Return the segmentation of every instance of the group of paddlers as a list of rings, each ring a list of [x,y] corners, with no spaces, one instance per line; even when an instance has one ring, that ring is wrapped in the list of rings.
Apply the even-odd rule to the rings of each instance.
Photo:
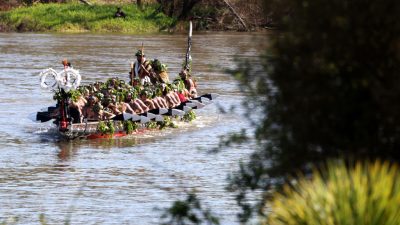
[[[129,73],[130,82],[128,83],[118,78],[111,78],[104,82],[96,82],[92,84],[81,86],[74,90],[69,91],[69,100],[68,107],[74,123],[81,123],[86,119],[89,121],[95,121],[111,119],[117,115],[124,113],[141,114],[153,109],[162,108],[174,108],[191,99],[197,97],[196,84],[192,79],[188,70],[184,69],[179,73],[179,77],[170,83],[167,71],[167,67],[156,59],[151,61],[146,59],[142,50],[138,50],[135,55],[138,59],[131,66],[131,70]],[[65,59],[63,62],[64,68],[70,67]],[[57,92],[55,98],[59,97]]]

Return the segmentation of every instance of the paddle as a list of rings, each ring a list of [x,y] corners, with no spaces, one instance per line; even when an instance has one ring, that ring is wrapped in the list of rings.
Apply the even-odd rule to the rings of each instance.
[[[140,121],[140,123],[146,123],[150,121],[150,118],[146,117],[146,116],[134,114],[126,113],[121,113],[123,114],[116,115],[116,116],[112,118],[112,120],[117,121],[122,121],[131,120],[137,122],[135,121]]]
[[[200,101],[204,100],[205,101],[206,99],[213,100],[217,98],[218,96],[219,98],[219,94],[213,93],[208,93],[192,99],[192,100],[196,100]]]
[[[185,112],[181,110],[175,109],[169,109],[169,110],[168,114],[172,116],[181,116],[185,115]]]
[[[147,117],[151,120],[152,119],[156,118],[156,115],[152,113],[148,112],[144,112],[146,113],[139,114],[139,115]]]
[[[157,108],[159,109],[154,109],[147,111],[154,114],[162,115],[168,113],[168,109],[164,108]]]
[[[55,118],[51,116],[49,112],[37,112],[36,115],[36,121],[45,122],[49,121],[53,119],[55,119]]]
[[[189,100],[191,101],[188,101],[184,103],[185,105],[194,109],[200,109],[204,107],[206,105],[202,103],[194,100]]]

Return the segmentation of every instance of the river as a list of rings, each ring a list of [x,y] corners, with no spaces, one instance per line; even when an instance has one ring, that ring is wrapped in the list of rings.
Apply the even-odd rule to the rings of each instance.
[[[157,58],[168,65],[170,78],[176,77],[185,55],[187,40],[185,35],[144,35],[140,36],[96,34],[36,34],[0,33],[0,222],[16,220],[15,224],[39,224],[39,215],[44,214],[48,224],[60,224],[69,219],[71,224],[157,224],[163,208],[170,207],[173,201],[185,199],[186,193],[194,190],[206,208],[211,208],[221,219],[221,224],[238,224],[235,214],[239,211],[235,203],[234,195],[225,191],[227,175],[236,171],[240,160],[245,161],[254,146],[245,144],[213,154],[209,151],[219,145],[219,136],[245,128],[250,128],[249,123],[240,115],[243,111],[240,104],[243,97],[234,80],[223,72],[223,68],[234,68],[236,57],[254,60],[266,40],[263,33],[194,33],[192,50],[193,72],[198,81],[199,93],[220,93],[215,103],[197,111],[198,119],[189,124],[183,124],[180,128],[151,132],[133,137],[110,140],[87,140],[63,141],[56,136],[51,122],[40,124],[28,119],[29,114],[54,104],[51,92],[40,89],[39,74],[42,70],[51,67],[57,70],[62,69],[61,60],[66,57],[82,75],[82,83],[89,83],[115,77],[128,80],[129,63],[135,58],[134,53],[143,44],[148,59]],[[236,108],[236,113],[221,114],[220,107],[225,109]]]

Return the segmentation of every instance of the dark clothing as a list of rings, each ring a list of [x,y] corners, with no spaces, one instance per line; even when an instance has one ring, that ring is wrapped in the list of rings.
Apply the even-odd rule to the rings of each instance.
[[[118,9],[116,13],[114,14],[114,18],[125,18],[126,16],[126,15],[122,10]]]

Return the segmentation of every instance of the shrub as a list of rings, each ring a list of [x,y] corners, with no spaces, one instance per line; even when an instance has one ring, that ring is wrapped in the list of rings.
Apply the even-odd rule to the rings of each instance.
[[[400,224],[400,181],[399,170],[398,166],[387,162],[376,161],[373,163],[356,163],[355,166],[350,168],[342,162],[329,162],[327,168],[322,170],[324,172],[314,171],[312,179],[308,179],[304,177],[300,178],[297,183],[292,186],[285,185],[282,193],[275,194],[271,206],[271,211],[268,219],[262,224],[279,225],[285,225],[298,224],[309,225],[313,224],[324,225],[334,224],[337,225],[350,225],[354,224],[371,225],[395,225]]]
[[[268,49],[263,57],[259,58],[260,64],[252,58],[238,65],[238,69],[231,72],[240,82],[242,90],[249,94],[244,103],[249,115],[257,115],[252,122],[256,125],[255,137],[259,144],[249,161],[240,168],[240,173],[231,179],[230,190],[238,193],[237,201],[244,211],[240,216],[243,221],[249,218],[254,211],[259,210],[245,197],[257,188],[268,193],[269,188],[280,184],[299,170],[306,170],[310,164],[318,164],[332,158],[342,157],[346,159],[387,159],[400,163],[400,116],[398,102],[400,95],[400,46],[400,20],[397,19],[400,6],[400,1],[390,0],[377,0],[369,1],[359,0],[347,1],[335,0],[331,1],[317,0],[285,1],[265,0],[266,3],[274,2],[287,3],[279,5],[286,14],[282,20],[284,32],[269,36]]]

